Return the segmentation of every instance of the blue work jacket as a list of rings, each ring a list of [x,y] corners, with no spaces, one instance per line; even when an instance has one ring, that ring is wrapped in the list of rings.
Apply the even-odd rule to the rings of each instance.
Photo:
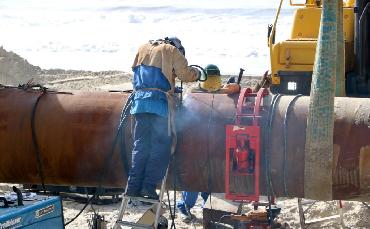
[[[160,68],[141,64],[133,68],[134,76],[133,82],[133,86],[135,93],[131,107],[130,114],[147,113],[151,113],[159,115],[167,118],[168,112],[168,106],[167,97],[165,92],[169,91],[171,88],[170,84],[162,72]],[[156,88],[162,91],[154,90],[144,90],[147,88]]]

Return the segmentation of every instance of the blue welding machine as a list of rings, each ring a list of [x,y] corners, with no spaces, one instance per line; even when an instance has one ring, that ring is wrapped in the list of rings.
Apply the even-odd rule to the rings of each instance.
[[[5,204],[0,207],[0,229],[20,228],[31,229],[63,229],[64,227],[63,212],[61,198],[59,197],[53,197],[43,196],[39,195],[35,200],[29,201],[24,201],[22,206],[3,206],[9,204]]]

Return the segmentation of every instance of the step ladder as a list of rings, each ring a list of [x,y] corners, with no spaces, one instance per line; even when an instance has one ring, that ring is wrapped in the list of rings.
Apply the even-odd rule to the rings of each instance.
[[[339,219],[339,224],[343,227],[341,228],[346,228],[344,224],[343,215],[343,205],[341,200],[338,201],[339,213],[339,214],[326,217],[309,220],[306,219],[305,214],[308,210],[312,208],[318,201],[313,200],[309,200],[303,201],[302,198],[298,198],[298,211],[300,219],[300,225],[302,229],[305,229],[315,225],[316,224],[321,223],[327,221],[335,220]],[[302,207],[306,205],[308,205],[309,206],[305,209]]]
[[[157,229],[162,208],[163,202],[162,202],[165,191],[165,187],[168,173],[168,167],[165,175],[162,181],[161,186],[159,197],[159,200],[150,199],[142,197],[134,197],[126,196],[124,192],[122,195],[122,201],[115,225],[114,224],[114,229],[119,229],[122,227],[120,226],[125,226],[133,228],[138,228]],[[153,204],[152,205],[152,209],[153,208],[155,204],[156,206],[154,225],[149,225],[136,222],[132,222],[126,221],[123,220],[123,216],[126,211],[127,208],[130,200],[135,200]],[[125,189],[125,193],[127,190],[128,184],[127,184]]]

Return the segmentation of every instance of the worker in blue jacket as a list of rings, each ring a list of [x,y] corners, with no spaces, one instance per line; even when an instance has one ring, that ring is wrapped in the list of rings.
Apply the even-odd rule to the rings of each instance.
[[[175,79],[176,77],[185,82],[197,81],[200,77],[201,73],[195,68],[189,67],[185,55],[185,50],[178,38],[173,37],[148,42],[140,47],[136,56],[132,67],[134,74],[133,81],[134,95],[130,113],[134,116],[134,144],[132,152],[132,164],[130,169],[127,189],[125,194],[128,196],[140,196],[152,199],[160,198],[156,192],[156,185],[164,178],[169,162],[171,153],[174,149],[175,141],[176,143],[173,116],[173,103],[172,99],[175,88]]]

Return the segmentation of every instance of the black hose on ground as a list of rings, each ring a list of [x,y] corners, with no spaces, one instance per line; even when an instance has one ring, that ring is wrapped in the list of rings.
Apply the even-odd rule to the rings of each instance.
[[[84,206],[79,212],[76,216],[66,223],[63,225],[65,226],[69,225],[71,223],[81,215],[81,214],[90,203],[94,198],[95,200],[96,195],[93,195],[87,202]]]

